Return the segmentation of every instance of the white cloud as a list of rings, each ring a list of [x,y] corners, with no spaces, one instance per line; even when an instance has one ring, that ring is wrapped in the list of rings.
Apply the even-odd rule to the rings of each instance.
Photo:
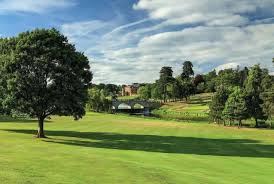
[[[252,13],[261,9],[265,10],[265,13],[270,12],[273,14],[273,10],[274,0],[209,0],[159,0],[155,1],[147,0],[140,0],[137,4],[133,5],[135,10],[146,10],[149,14],[150,18],[154,19],[158,19],[167,20],[171,24],[203,23],[211,25],[236,25],[247,24],[248,18],[243,15],[247,13]]]
[[[61,27],[61,31],[67,36],[73,39],[74,38],[86,36],[90,34],[95,33],[93,32],[101,29],[109,25],[108,24],[108,23],[101,21],[97,20],[93,20],[91,21],[86,21],[69,23],[63,24]]]
[[[94,74],[94,82],[98,83],[101,82],[113,83],[152,82],[158,78],[160,68],[163,66],[172,66],[175,74],[179,74],[182,62],[186,60],[191,60],[194,64],[196,72],[207,72],[212,69],[234,68],[238,66],[249,66],[259,63],[264,67],[268,67],[272,73],[273,69],[271,62],[273,57],[274,39],[274,30],[273,15],[274,1],[270,0],[184,0],[159,0],[155,1],[145,0],[140,0],[134,7],[135,10],[146,10],[150,16],[141,20],[123,25],[120,25],[114,22],[108,22],[97,20],[67,24],[63,25],[61,29],[78,47],[88,55],[91,61]],[[252,20],[247,14],[256,14],[256,10],[267,14],[260,19]]]
[[[215,68],[215,69],[218,73],[220,70],[229,69],[236,69],[239,65],[239,63],[227,63],[223,64]]]
[[[57,9],[67,8],[76,5],[76,1],[74,0],[3,0],[1,1],[0,2],[0,13],[19,12],[36,13],[41,14],[39,13],[43,13]]]
[[[177,75],[181,67],[180,64],[185,60],[191,60],[197,68],[197,71],[206,71],[201,68],[205,65],[212,65],[211,69],[217,67],[218,70],[226,68],[234,68],[238,66],[250,66],[254,64],[261,63],[263,67],[271,67],[271,58],[273,57],[274,35],[274,24],[261,24],[259,25],[251,25],[243,28],[237,27],[210,27],[202,26],[193,28],[189,28],[174,32],[165,32],[142,38],[135,47],[128,48],[128,47],[115,50],[105,48],[104,55],[105,61],[109,61],[108,71],[110,71],[112,65],[127,65],[127,67],[133,71],[136,71],[135,75],[131,75],[131,78],[126,77],[126,79],[137,81],[145,81],[150,82],[157,79],[160,68],[165,65],[172,66]],[[109,73],[117,73],[117,78],[113,77],[112,80],[114,81],[121,77],[125,79],[125,71],[119,70],[119,66],[116,70]],[[105,63],[101,65],[102,70],[105,70]],[[97,65],[100,66],[99,62]]]

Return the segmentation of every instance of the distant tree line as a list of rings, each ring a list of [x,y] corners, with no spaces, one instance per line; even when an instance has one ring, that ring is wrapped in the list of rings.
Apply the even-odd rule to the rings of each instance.
[[[105,84],[101,83],[99,84],[92,84],[88,91],[88,99],[87,104],[86,106],[87,110],[95,112],[111,112],[112,102],[112,100],[118,99],[117,98],[120,94],[121,96],[122,87],[121,85],[109,84]]]
[[[261,120],[262,122],[272,118],[274,114],[274,77],[270,75],[268,69],[262,69],[258,64],[250,68],[245,67],[241,70],[238,66],[236,69],[225,69],[218,72],[218,73],[214,70],[206,74],[197,74],[194,78],[193,64],[189,61],[183,62],[182,73],[178,76],[174,78],[172,68],[166,66],[161,68],[159,79],[155,81],[155,83],[143,85],[138,91],[141,99],[150,99],[159,100],[163,102],[171,101],[186,100],[192,95],[199,93],[204,93],[206,92],[215,93],[210,104],[210,116],[212,120],[218,123],[229,124],[233,124],[236,120],[239,126],[242,126],[242,121],[244,120],[253,118],[255,122],[255,127],[258,127]]]
[[[146,84],[139,88],[138,93],[142,99],[150,99],[159,100],[163,102],[171,101],[175,101],[185,99],[187,100],[191,95],[195,94],[194,74],[193,67],[192,63],[190,61],[186,61],[185,63],[184,61],[182,68],[182,72],[179,76],[175,77],[173,77],[173,71],[171,67],[166,66],[161,68],[159,79],[154,82],[156,83],[150,84]]]

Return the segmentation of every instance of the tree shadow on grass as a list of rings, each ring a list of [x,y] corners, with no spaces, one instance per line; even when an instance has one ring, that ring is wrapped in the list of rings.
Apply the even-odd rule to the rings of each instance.
[[[98,132],[88,132],[66,131],[46,131],[47,136],[53,136],[51,139],[43,140],[50,143],[62,144],[74,146],[111,149],[126,150],[130,150],[165,153],[188,154],[202,155],[223,156],[251,157],[270,158],[274,158],[274,145],[269,145],[261,144],[259,141],[247,139],[212,139],[208,138],[186,137],[169,136],[147,135],[125,134],[114,133]],[[10,129],[5,131],[28,134],[34,134],[37,132],[33,130],[14,130]],[[62,139],[57,137],[62,136]]]
[[[37,120],[33,119],[18,119],[10,117],[6,117],[0,116],[0,123],[37,123]]]

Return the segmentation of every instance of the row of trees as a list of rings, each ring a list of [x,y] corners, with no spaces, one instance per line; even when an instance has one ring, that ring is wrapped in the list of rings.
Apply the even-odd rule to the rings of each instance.
[[[88,89],[91,85],[92,75],[89,64],[88,58],[82,53],[76,51],[75,46],[69,43],[67,38],[61,34],[55,29],[45,30],[47,29],[38,29],[33,31],[22,33],[15,37],[0,39],[0,113],[10,114],[12,112],[24,113],[33,118],[37,118],[39,123],[37,137],[40,138],[45,138],[44,129],[44,120],[51,115],[56,115],[73,116],[76,120],[82,117],[85,113],[85,105],[88,99]]]
[[[164,102],[166,102],[169,100],[174,100],[172,101],[181,100],[184,98],[187,100],[189,96],[195,93],[195,86],[193,78],[194,72],[192,63],[189,61],[187,61],[183,63],[182,72],[179,76],[175,77],[173,77],[173,71],[171,67],[166,66],[161,68],[159,78],[155,83],[151,84],[146,84],[139,88],[138,92],[140,96],[140,98],[145,99],[149,99],[160,100]]]
[[[228,121],[230,125],[231,122],[238,121],[238,126],[242,126],[242,120],[253,118],[255,121],[255,127],[259,127],[259,119],[264,121],[271,118],[274,114],[274,77],[269,74],[267,69],[263,69],[258,65],[254,65],[250,70],[246,68],[242,71],[236,70],[231,70],[223,71],[222,77],[216,80],[220,84],[215,88],[216,92],[213,97],[210,106],[210,115],[215,122],[220,123],[222,122],[225,126]],[[238,75],[241,78],[237,78]]]

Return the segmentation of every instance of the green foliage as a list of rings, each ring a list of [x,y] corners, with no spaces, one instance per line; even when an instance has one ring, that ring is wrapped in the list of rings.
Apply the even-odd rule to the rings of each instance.
[[[62,35],[55,29],[46,30],[44,29],[38,29],[31,32],[20,33],[18,37],[5,40],[13,46],[1,53],[0,58],[7,58],[4,62],[4,69],[1,69],[1,76],[4,76],[6,84],[2,85],[6,91],[5,96],[5,104],[10,108],[22,113],[25,113],[32,117],[39,118],[40,132],[38,136],[44,137],[43,132],[43,123],[45,118],[51,115],[63,115],[67,116],[71,115],[76,119],[81,118],[85,113],[85,104],[87,100],[87,90],[90,84],[92,78],[88,58],[81,53],[76,51],[75,46],[69,43],[66,37]],[[0,42],[1,47],[6,47],[6,43]]]
[[[212,100],[209,105],[210,111],[209,115],[213,121],[218,123],[223,120],[223,114],[222,114],[225,107],[226,102],[229,96],[230,92],[229,90],[223,87],[219,88],[212,98]]]
[[[88,98],[87,109],[96,112],[110,112],[111,110],[111,104],[112,104],[110,100],[108,100],[104,94],[105,94],[105,91],[103,89],[101,90],[96,87],[94,87],[88,90]]]
[[[161,96],[164,101],[165,103],[168,97],[168,91],[167,89],[168,85],[169,85],[174,82],[175,79],[173,77],[173,72],[171,67],[162,67],[162,69],[160,71],[160,78],[157,82],[157,87],[159,91],[162,95]]]
[[[107,96],[114,96],[119,94],[120,92],[121,94],[122,87],[118,85],[112,84],[105,84],[101,83],[97,85],[95,84],[93,84],[93,87],[95,87],[99,89],[104,91],[104,95]]]
[[[222,70],[218,73],[218,77],[215,80],[216,84],[215,82],[215,89],[220,86],[229,87],[240,86],[239,75],[238,70],[230,69],[224,69],[226,70]]]
[[[248,106],[249,116],[254,118],[256,123],[256,125],[254,126],[258,127],[258,119],[262,119],[263,120],[267,119],[267,118],[263,112],[262,104],[264,103],[261,97],[261,94],[263,91],[262,83],[264,76],[263,70],[261,69],[259,65],[255,65],[250,69],[248,77],[246,82],[245,89],[247,93],[247,98],[246,96]]]
[[[159,83],[158,82],[157,80],[153,85],[152,83],[152,88],[151,93],[152,99],[162,100],[162,95]]]
[[[8,73],[8,66],[11,61],[13,58],[14,57],[13,50],[15,50],[17,39],[15,38],[10,38],[8,39],[0,39],[0,84],[0,114],[9,114],[11,113],[11,109],[7,104],[8,101],[12,101],[11,97],[8,96],[9,91],[8,88],[8,79],[12,77],[12,73]]]
[[[205,88],[204,92],[215,92],[216,81],[217,75],[216,70],[214,70],[205,75],[203,77],[205,81]]]
[[[183,64],[183,69],[182,67],[183,73],[182,71],[181,78],[184,79],[182,80],[187,79],[194,75],[193,66],[192,62],[188,61],[185,61]]]
[[[262,108],[265,115],[266,116],[267,116],[270,121],[271,121],[274,116],[274,83],[272,83],[272,86],[264,91],[261,95],[262,100],[263,98],[264,103],[262,104]],[[270,126],[272,126],[271,124]]]
[[[142,99],[146,99],[147,100],[151,98],[152,97],[151,92],[152,94],[151,90],[151,86],[150,84],[146,84],[148,85],[141,86],[138,90],[139,97]]]
[[[239,126],[243,126],[242,125],[241,121],[248,118],[248,110],[247,105],[245,99],[245,94],[243,90],[239,87],[235,87],[234,91],[230,94],[225,104],[225,107],[222,114],[223,114],[224,118],[230,121],[233,120],[239,121]]]

